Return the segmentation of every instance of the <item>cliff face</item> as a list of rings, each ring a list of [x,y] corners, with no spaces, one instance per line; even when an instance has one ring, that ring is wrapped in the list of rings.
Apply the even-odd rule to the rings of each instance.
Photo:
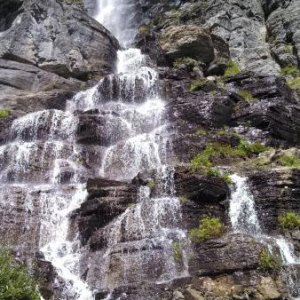
[[[58,0],[11,0],[0,2],[0,104],[2,108],[0,119],[0,182],[3,190],[0,200],[0,244],[11,246],[20,257],[30,265],[34,262],[37,275],[42,278],[40,289],[44,299],[92,299],[85,285],[94,291],[95,299],[161,300],[244,299],[291,299],[300,295],[299,281],[300,225],[282,227],[277,218],[291,212],[297,216],[300,212],[299,172],[300,162],[300,0],[249,1],[233,0],[181,1],[123,1],[116,10],[137,34],[131,37],[133,46],[142,51],[116,52],[122,47],[110,31],[95,20],[100,1],[86,0],[81,3]],[[219,220],[204,238],[199,236],[199,222],[207,217]],[[218,234],[213,233],[218,224],[223,227]],[[101,4],[113,6],[114,0]],[[56,237],[60,229],[67,232]],[[243,177],[228,176],[236,173]]]

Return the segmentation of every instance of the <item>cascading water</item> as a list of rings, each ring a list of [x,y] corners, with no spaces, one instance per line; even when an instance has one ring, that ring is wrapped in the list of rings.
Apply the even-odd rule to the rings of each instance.
[[[94,17],[97,21],[105,26],[114,34],[121,44],[122,46],[127,47],[131,45],[135,36],[137,32],[137,25],[135,21],[136,17],[136,1],[132,0],[97,0],[97,11]]]
[[[110,132],[112,144],[105,150],[99,172],[101,177],[117,180],[130,180],[140,172],[155,170],[155,183],[156,197],[150,197],[151,188],[146,186],[140,188],[137,205],[129,208],[106,228],[108,243],[106,250],[102,253],[103,259],[97,270],[99,277],[97,287],[101,290],[112,290],[117,287],[139,281],[159,283],[188,275],[186,253],[187,235],[180,227],[181,218],[180,201],[174,196],[173,169],[167,166],[166,160],[169,142],[164,117],[164,110],[165,104],[157,94],[157,75],[154,69],[147,67],[145,58],[138,49],[129,49],[118,52],[118,74],[109,76],[101,80],[96,88],[80,93],[67,104],[70,111],[98,109],[106,115],[105,131]],[[122,261],[117,275],[110,268],[115,255],[122,249],[119,260]],[[180,244],[182,255],[182,260],[179,265],[174,256],[174,243]],[[161,265],[158,274],[153,274],[149,270],[154,261]]]
[[[53,110],[47,110],[26,115],[14,121],[10,129],[10,142],[1,147],[0,157],[1,165],[1,172],[0,177],[5,191],[1,196],[2,204],[12,193],[12,207],[18,204],[16,193],[20,194],[27,210],[26,216],[34,216],[33,211],[38,210],[38,220],[28,220],[24,233],[27,239],[20,243],[24,249],[17,249],[22,252],[30,251],[31,247],[39,247],[47,260],[52,262],[58,273],[64,280],[64,284],[61,299],[78,299],[85,300],[92,299],[92,295],[85,283],[80,280],[80,275],[78,271],[79,253],[76,248],[77,242],[68,238],[69,218],[70,213],[80,205],[86,198],[84,179],[86,174],[84,169],[78,162],[81,158],[80,148],[75,142],[75,133],[77,128],[78,120],[72,113]],[[33,234],[35,230],[33,242],[27,234]]]
[[[239,232],[251,235],[267,245],[272,253],[274,246],[277,246],[281,255],[284,268],[283,276],[288,285],[290,294],[296,297],[300,297],[300,288],[296,272],[294,268],[295,265],[300,264],[299,258],[295,257],[292,244],[287,241],[286,239],[281,236],[268,236],[264,234],[261,228],[255,206],[254,198],[247,183],[247,178],[235,174],[230,176],[233,183],[234,189],[232,190],[229,209],[229,215],[232,227],[235,232]]]
[[[29,251],[35,245],[34,251],[40,249],[46,259],[52,263],[63,282],[60,300],[92,300],[94,296],[88,284],[98,289],[111,290],[121,285],[147,281],[155,284],[168,281],[188,275],[186,253],[187,236],[180,228],[181,219],[180,202],[174,195],[173,169],[167,165],[166,155],[170,149],[166,122],[164,120],[165,104],[157,92],[158,75],[138,49],[128,49],[118,52],[117,73],[105,77],[94,87],[84,92],[80,92],[72,99],[68,101],[66,111],[48,110],[32,113],[14,121],[10,130],[10,141],[4,146],[0,147],[0,179],[3,190],[1,195],[0,205],[7,205],[8,215],[17,215],[17,205],[21,200],[27,212],[28,219],[20,230],[19,251]],[[155,193],[147,186],[140,187],[137,204],[129,208],[106,228],[108,244],[103,254],[99,281],[96,286],[89,279],[89,272],[85,273],[87,283],[82,278],[80,265],[86,249],[81,247],[76,228],[70,231],[70,216],[85,200],[87,196],[86,183],[89,173],[83,163],[84,159],[83,149],[76,142],[76,134],[79,122],[79,116],[90,110],[96,111],[103,122],[103,130],[107,137],[104,149],[96,153],[103,160],[94,174],[110,179],[128,181],[134,178],[138,173],[153,170],[155,182]],[[96,18],[115,33],[124,46],[131,44],[135,31],[133,20],[123,21],[135,11],[130,1],[98,1],[98,12]],[[109,268],[117,249],[123,249],[121,253],[123,263],[117,277]],[[174,255],[174,243],[180,246],[181,253],[179,264]],[[157,262],[159,271],[155,274],[149,271],[153,262]],[[2,236],[9,237],[14,234],[2,232]]]

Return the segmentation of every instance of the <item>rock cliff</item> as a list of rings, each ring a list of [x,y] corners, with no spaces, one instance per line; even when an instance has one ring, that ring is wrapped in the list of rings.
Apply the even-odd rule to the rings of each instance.
[[[165,300],[293,299],[300,296],[300,228],[300,0],[259,0],[153,1],[139,0],[123,1],[130,9],[122,15],[130,24],[132,46],[141,50],[120,54],[121,45],[110,30],[96,20],[96,11],[105,0],[68,1],[58,0],[0,0],[0,181],[2,189],[0,200],[0,246],[9,245],[15,252],[17,257],[27,263],[41,279],[40,290],[45,300],[68,299],[93,299],[83,291],[92,290],[96,299]],[[77,270],[77,278],[61,271],[59,263],[73,266],[62,270]],[[292,225],[279,221],[290,212],[294,217]],[[60,224],[67,227],[67,232],[57,238]],[[202,231],[204,220],[217,222]],[[239,181],[231,174],[237,174],[248,180]],[[58,259],[71,257],[72,262]],[[292,257],[286,260],[285,250]]]

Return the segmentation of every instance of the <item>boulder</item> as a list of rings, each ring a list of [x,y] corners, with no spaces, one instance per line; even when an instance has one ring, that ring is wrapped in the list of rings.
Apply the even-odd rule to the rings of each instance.
[[[180,26],[171,26],[167,28],[162,31],[160,36],[159,41],[161,47],[168,59],[168,60],[173,61],[177,58],[182,57],[189,57],[201,61],[206,64],[210,62],[214,59],[214,53],[213,42],[210,33],[204,29],[198,26],[190,25],[182,25]]]

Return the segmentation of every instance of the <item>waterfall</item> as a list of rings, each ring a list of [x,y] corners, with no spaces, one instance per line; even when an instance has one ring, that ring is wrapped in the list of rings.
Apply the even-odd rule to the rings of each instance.
[[[155,176],[154,181],[156,193],[155,197],[151,197],[151,188],[146,186],[141,187],[138,194],[138,203],[134,206],[129,208],[106,228],[108,245],[103,255],[102,265],[97,267],[98,277],[98,289],[113,291],[116,287],[136,282],[150,281],[157,283],[167,282],[177,278],[188,276],[187,259],[187,233],[180,228],[181,220],[181,208],[180,201],[175,196],[173,174],[173,169],[167,165],[166,158],[169,144],[165,114],[165,104],[158,94],[157,83],[158,76],[155,70],[147,65],[147,60],[138,48],[118,51],[117,73],[102,79],[97,86],[85,92],[81,92],[68,102],[67,108],[71,111],[98,109],[106,115],[105,130],[110,133],[112,142],[105,150],[99,170],[99,176],[110,179],[127,181],[132,179],[140,172],[155,170]],[[113,257],[119,251],[123,248],[121,258],[122,264],[117,275],[110,268]],[[160,273],[156,275],[148,273],[152,262],[159,262]],[[179,263],[174,256],[174,243],[179,246],[182,253]]]
[[[95,86],[85,91],[80,92],[67,102],[66,111],[54,110],[46,110],[29,114],[14,121],[10,129],[8,144],[0,147],[0,181],[3,191],[0,197],[0,205],[7,205],[7,219],[11,215],[16,215],[14,223],[18,223],[18,205],[23,204],[26,215],[23,228],[17,227],[21,252],[41,250],[46,261],[51,262],[58,275],[56,283],[61,291],[60,300],[90,300],[95,297],[92,289],[113,291],[116,287],[126,284],[140,284],[145,281],[157,284],[178,278],[188,276],[187,260],[188,240],[186,232],[181,229],[182,218],[180,201],[175,197],[173,174],[173,167],[168,166],[167,157],[170,150],[170,144],[165,113],[165,104],[158,92],[158,74],[149,61],[138,49],[129,48],[118,52],[117,72],[105,77]],[[89,270],[82,271],[81,264],[88,252],[88,248],[81,245],[78,230],[71,221],[71,215],[87,198],[86,182],[91,174],[114,180],[131,181],[139,172],[153,172],[154,187],[143,186],[139,189],[137,202],[104,228],[107,236],[108,244],[101,257],[102,262],[98,269],[99,283],[95,286],[89,277]],[[95,18],[101,22],[116,35],[124,46],[130,45],[136,31],[133,18],[134,7],[131,1],[100,0]],[[85,159],[84,147],[76,143],[76,136],[81,116],[90,110],[103,122],[100,134],[106,134],[107,140],[95,154],[102,162],[90,170],[82,163]],[[118,277],[109,268],[113,255],[121,248],[122,264]],[[153,262],[157,263],[157,273],[151,271]],[[3,230],[3,237],[16,236]],[[179,257],[174,256],[174,246],[177,253]]]
[[[232,192],[229,210],[229,214],[231,223],[234,231],[247,233],[256,236],[261,234],[261,228],[258,219],[257,212],[256,212],[254,199],[246,183],[247,178],[235,174],[231,176],[231,180],[235,183],[235,188]]]
[[[233,188],[231,195],[229,209],[229,216],[233,231],[251,235],[263,243],[267,245],[272,253],[275,245],[279,249],[283,264],[284,269],[283,276],[289,288],[289,291],[292,296],[300,296],[300,288],[296,271],[293,266],[300,264],[300,259],[295,256],[292,243],[288,242],[283,236],[269,236],[263,233],[260,225],[256,208],[254,198],[247,183],[247,178],[235,174],[230,176],[233,183]]]
[[[136,16],[136,1],[132,0],[97,0],[97,9],[94,17],[97,21],[105,26],[114,34],[121,44],[122,46],[127,47],[131,45],[135,36],[137,32],[137,25],[135,20]]]

